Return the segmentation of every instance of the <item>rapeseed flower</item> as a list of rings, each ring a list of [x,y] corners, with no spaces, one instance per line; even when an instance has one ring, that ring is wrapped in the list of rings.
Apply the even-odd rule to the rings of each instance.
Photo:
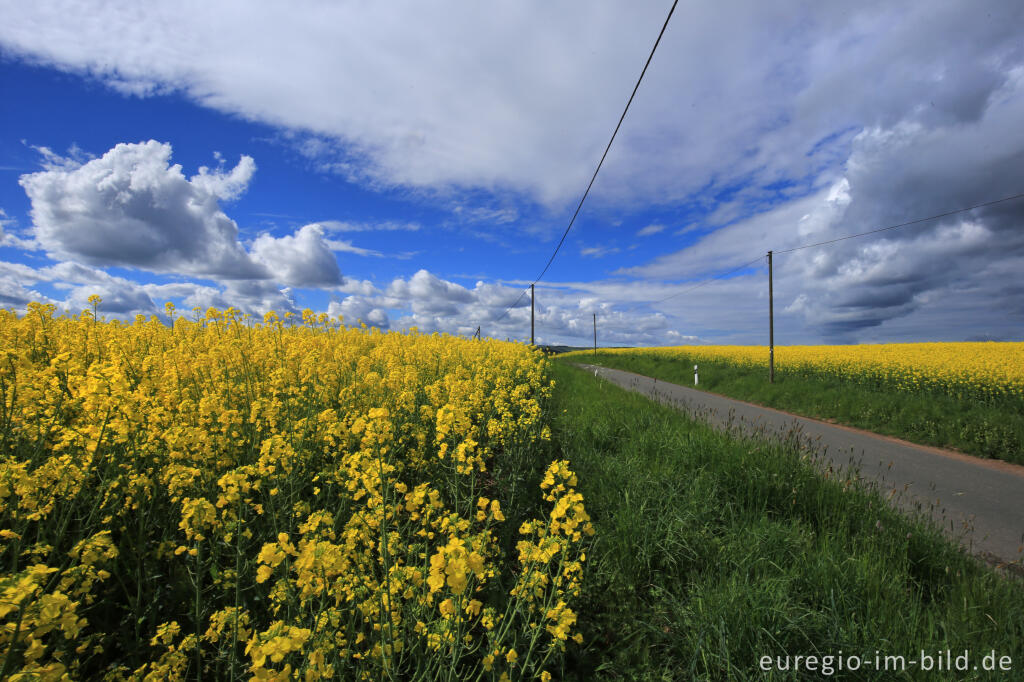
[[[267,312],[261,323],[232,310],[194,309],[191,318],[166,305],[170,325],[143,315],[128,323],[103,320],[101,298],[79,316],[57,316],[53,305],[30,304],[26,316],[0,310],[0,549],[6,572],[0,574],[0,657],[9,653],[13,679],[95,678],[150,680],[249,676],[253,679],[399,678],[454,659],[463,670],[537,677],[540,661],[556,661],[575,624],[571,603],[578,593],[589,521],[569,462],[554,462],[541,476],[545,514],[524,520],[501,472],[504,458],[530,456],[550,433],[542,407],[551,390],[542,355],[524,345],[348,327],[306,309],[300,317]],[[506,517],[522,527],[519,547],[501,545]]]

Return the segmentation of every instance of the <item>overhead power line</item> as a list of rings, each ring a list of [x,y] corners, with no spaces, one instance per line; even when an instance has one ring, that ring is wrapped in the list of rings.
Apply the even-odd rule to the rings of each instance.
[[[679,0],[674,0],[671,7],[626,105],[585,191],[567,227],[549,259],[541,272],[531,284],[531,286],[539,282],[546,273],[559,251],[571,229],[591,189],[620,128],[648,68],[677,5]],[[514,303],[506,309],[500,317],[494,321],[497,322],[504,318],[519,302],[526,293],[526,289],[524,289]]]
[[[1018,199],[1024,198],[1024,192],[926,217],[904,222],[897,224],[823,241],[803,245],[782,250],[769,251],[769,254],[789,253],[804,249],[831,244],[846,240],[917,224],[953,215]],[[658,304],[700,288],[740,271],[762,260],[765,256],[761,255],[754,259],[727,271],[701,281],[683,290],[650,302],[650,304]],[[594,320],[596,334],[596,314]]]
[[[1005,202],[1024,197],[1024,192],[1014,195],[918,219],[837,238],[774,251],[775,254],[787,253],[809,248],[831,244],[846,240],[917,224]],[[761,260],[764,256],[759,257],[738,267],[705,280],[684,290],[652,302],[655,305],[702,287],[715,281],[724,278],[749,266]]]
[[[682,291],[672,294],[666,297],[653,302],[655,304],[661,303],[670,299],[700,288],[715,281],[746,268],[761,260],[765,256],[760,256],[733,269],[710,278]]]
[[[845,240],[895,229],[928,221],[984,207],[989,206],[1024,197],[1024,192],[1015,195],[939,214],[868,231],[810,244],[804,245],[782,250],[775,250],[775,254],[787,253],[808,248],[830,244]]]

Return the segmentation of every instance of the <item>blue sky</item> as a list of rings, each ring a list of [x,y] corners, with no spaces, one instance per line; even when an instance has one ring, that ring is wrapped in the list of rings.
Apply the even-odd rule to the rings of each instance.
[[[77,312],[91,293],[101,294],[108,317],[159,314],[168,299],[182,308],[232,305],[252,313],[310,308],[389,329],[405,328],[524,339],[530,334],[527,300],[502,315],[547,262],[588,182],[670,4],[447,3],[428,9],[417,4],[231,3],[21,3],[0,0],[0,227],[0,305],[17,309],[37,299]],[[586,205],[537,292],[539,341],[587,345],[595,312],[602,344],[765,343],[768,275],[762,261],[691,292],[693,285],[776,251],[1024,192],[1024,50],[1014,29],[1024,18],[1019,2],[974,3],[858,3],[856,10],[799,2],[736,2],[678,9]],[[1019,200],[898,231],[776,257],[776,340],[781,343],[1023,339],[1024,201]]]

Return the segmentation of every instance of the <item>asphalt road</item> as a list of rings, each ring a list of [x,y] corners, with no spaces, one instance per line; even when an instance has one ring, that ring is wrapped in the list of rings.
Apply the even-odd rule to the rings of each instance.
[[[854,473],[867,484],[874,484],[899,508],[924,512],[970,551],[994,562],[1024,562],[1024,467],[995,460],[980,459],[941,449],[918,445],[856,429],[798,416],[620,370],[581,364],[582,368],[621,387],[638,392],[704,419],[718,427],[764,437],[794,438],[815,456],[821,467]]]

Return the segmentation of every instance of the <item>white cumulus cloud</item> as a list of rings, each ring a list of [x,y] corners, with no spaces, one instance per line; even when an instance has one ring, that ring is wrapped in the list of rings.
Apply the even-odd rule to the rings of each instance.
[[[19,181],[31,201],[31,214],[36,239],[52,258],[80,261],[99,266],[129,266],[152,271],[236,278],[266,278],[270,273],[250,259],[238,238],[238,227],[220,208],[216,191],[229,183],[208,172],[197,184],[185,177],[179,165],[170,165],[171,145],[152,141],[135,144],[119,144],[99,158],[71,168],[55,168],[21,176]]]
[[[254,260],[262,264],[276,279],[297,287],[325,287],[341,284],[341,275],[337,261],[323,237],[323,230],[315,225],[305,225],[294,234],[276,238],[268,235],[261,235],[254,240],[251,250]]]
[[[246,189],[256,168],[253,159],[244,155],[231,170],[202,168],[188,179],[179,164],[171,165],[172,146],[152,140],[141,143],[120,143],[99,158],[80,163],[72,160],[57,161],[46,155],[47,170],[21,176],[19,181],[30,199],[35,241],[54,259],[79,262],[99,267],[122,266],[158,273],[208,277],[220,280],[271,280],[285,286],[326,287],[342,283],[341,273],[320,227],[308,224],[293,234],[283,236],[259,235],[248,251],[240,240],[238,226],[221,208],[220,202],[237,198]]]

